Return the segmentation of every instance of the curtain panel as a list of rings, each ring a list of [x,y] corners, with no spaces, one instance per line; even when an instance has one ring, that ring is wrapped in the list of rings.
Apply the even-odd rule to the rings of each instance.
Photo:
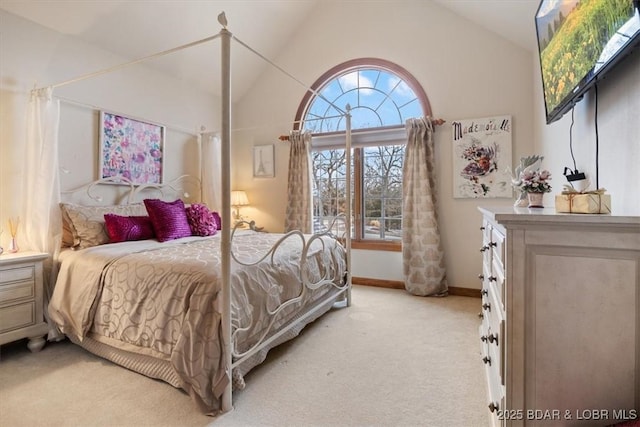
[[[435,162],[433,138],[433,125],[429,117],[409,119],[406,122],[407,142],[403,167],[403,224],[402,247],[404,281],[406,290],[414,295],[425,296],[442,296],[448,293],[444,258],[437,219],[437,201],[435,173]]]
[[[285,233],[294,230],[299,230],[305,233],[312,233],[312,200],[311,157],[310,153],[311,141],[311,133],[307,131],[302,132],[298,131],[291,131],[289,139],[290,143],[290,151],[288,181],[288,196],[285,221]]]
[[[26,249],[47,253],[51,256],[44,262],[44,312],[49,328],[48,340],[62,339],[62,336],[50,319],[47,309],[57,275],[57,258],[60,250],[62,238],[62,223],[60,207],[60,185],[58,151],[58,133],[60,114],[60,101],[52,99],[52,88],[31,91],[27,113],[26,148],[23,171],[22,190],[26,196],[21,216],[24,225],[21,240]]]
[[[201,171],[202,193],[202,201],[209,209],[220,212],[222,209],[222,194],[221,183],[222,179],[221,172],[221,141],[220,137],[213,133],[206,133],[198,135],[198,139],[201,147]]]

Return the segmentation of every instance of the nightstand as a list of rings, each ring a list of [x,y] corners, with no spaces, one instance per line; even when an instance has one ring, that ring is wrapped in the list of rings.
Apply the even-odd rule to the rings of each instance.
[[[0,345],[24,338],[29,338],[28,347],[32,352],[40,351],[45,343],[45,336],[48,330],[48,324],[44,321],[43,310],[43,262],[49,255],[45,253],[25,251],[12,254],[4,254],[0,256]]]

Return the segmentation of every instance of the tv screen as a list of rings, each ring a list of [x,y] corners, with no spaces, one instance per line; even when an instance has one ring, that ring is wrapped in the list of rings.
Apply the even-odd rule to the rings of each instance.
[[[621,59],[640,43],[640,0],[542,0],[535,16],[547,125],[558,120],[580,100],[586,91]]]

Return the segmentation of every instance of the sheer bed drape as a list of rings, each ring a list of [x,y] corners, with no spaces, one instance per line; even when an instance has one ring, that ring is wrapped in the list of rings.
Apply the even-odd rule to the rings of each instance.
[[[406,121],[407,141],[403,170],[403,228],[402,245],[404,281],[406,290],[413,294],[422,296],[435,295],[446,295],[448,290],[445,271],[444,254],[442,249],[437,217],[434,146],[433,141],[433,124],[430,118],[415,118]]]
[[[59,207],[60,199],[60,186],[58,152],[58,132],[60,113],[60,102],[52,98],[53,88],[46,88],[32,91],[29,101],[27,114],[26,147],[23,170],[22,191],[26,196],[21,216],[23,226],[21,239],[25,249],[48,253],[52,255],[44,262],[44,307],[48,305],[57,274],[57,265],[56,260],[60,249],[62,236],[61,215]],[[48,340],[55,340],[62,337],[49,318],[48,311],[44,310],[49,329]]]
[[[221,139],[214,133],[204,133],[199,135],[201,150],[201,170],[202,192],[202,202],[208,206],[210,210],[222,211],[222,196],[221,183],[222,179],[221,172]]]

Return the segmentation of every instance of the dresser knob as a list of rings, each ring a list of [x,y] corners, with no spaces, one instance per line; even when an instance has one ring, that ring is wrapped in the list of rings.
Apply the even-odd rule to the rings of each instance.
[[[486,364],[487,364],[491,366],[491,358],[487,356],[486,356],[481,360]]]
[[[482,289],[481,291],[481,295],[484,296],[488,295],[488,290],[486,289]]]
[[[497,403],[491,402],[488,406],[491,413],[495,412],[499,410],[499,405]]]
[[[482,305],[482,308],[485,310],[491,311],[491,305],[490,303],[486,303]]]
[[[490,343],[494,343],[494,341],[497,346],[498,344],[498,334],[492,334],[487,337],[487,338]]]
[[[480,337],[480,338],[482,342],[486,342],[488,338],[486,337],[488,336],[484,335]]]
[[[489,245],[491,247],[495,247],[497,246],[497,242],[490,242]]]
[[[482,226],[480,228],[481,231],[485,230],[485,228],[486,227]]]
[[[493,276],[491,276],[487,279],[491,282],[494,281],[497,281],[497,277]]]
[[[480,319],[484,319],[484,315],[481,311],[479,314],[478,312],[478,316]]]
[[[484,276],[483,274],[479,274],[478,277],[480,280],[484,280]]]

